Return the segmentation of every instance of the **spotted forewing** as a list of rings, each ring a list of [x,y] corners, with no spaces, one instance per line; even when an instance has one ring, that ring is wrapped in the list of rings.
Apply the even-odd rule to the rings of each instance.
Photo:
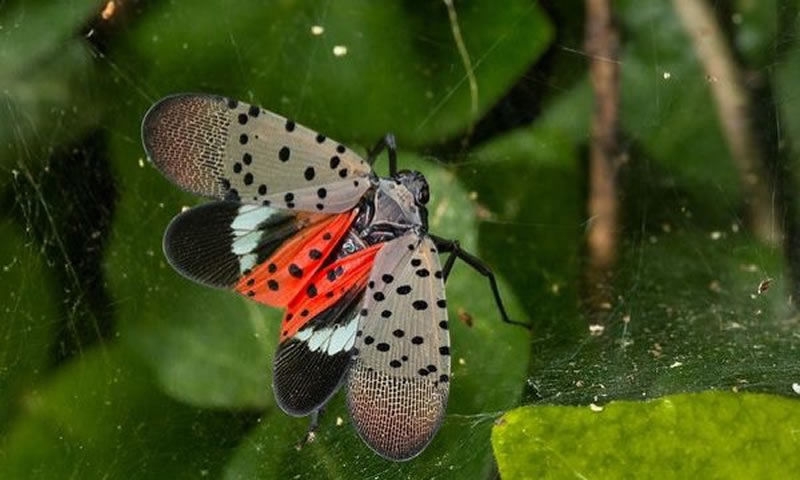
[[[449,389],[450,361],[448,322],[443,278],[436,248],[429,237],[410,233],[385,244],[377,256],[367,285],[356,346],[358,352],[349,373],[347,394],[349,410],[357,430],[368,445],[388,458],[403,460],[415,456],[428,444],[439,427],[444,415]]]
[[[198,94],[184,94],[164,98],[148,111],[142,125],[144,144],[149,156],[160,170],[177,185],[191,192],[205,196],[263,205],[289,210],[330,213],[341,213],[354,207],[369,187],[370,166],[358,155],[337,142],[298,124],[256,106],[217,96]]]

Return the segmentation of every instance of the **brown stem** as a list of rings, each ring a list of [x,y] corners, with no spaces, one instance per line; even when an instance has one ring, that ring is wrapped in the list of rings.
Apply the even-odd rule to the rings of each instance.
[[[585,281],[587,303],[594,323],[599,321],[598,315],[607,310],[611,300],[610,289],[605,287],[616,263],[618,238],[618,199],[616,178],[617,162],[619,155],[618,135],[619,119],[619,34],[612,15],[611,0],[586,0],[586,14],[585,49],[590,60],[590,76],[595,96],[595,104],[591,125],[591,136],[589,166],[589,191],[587,207],[589,218],[587,242],[588,264]]]
[[[781,225],[774,209],[768,175],[766,175],[764,157],[752,127],[752,112],[749,95],[744,85],[742,73],[711,9],[706,0],[673,0],[674,6],[692,41],[699,60],[705,70],[707,79],[716,103],[717,114],[733,160],[739,173],[747,208],[747,221],[752,232],[761,240],[776,246],[782,237]]]

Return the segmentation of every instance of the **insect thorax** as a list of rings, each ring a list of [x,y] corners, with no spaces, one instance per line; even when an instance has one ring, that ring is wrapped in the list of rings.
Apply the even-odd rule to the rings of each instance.
[[[358,206],[360,213],[343,245],[343,249],[355,251],[370,245],[391,240],[411,231],[423,234],[427,231],[427,211],[424,205],[428,196],[428,184],[419,172],[402,171],[390,178],[375,178],[375,187],[366,194]]]

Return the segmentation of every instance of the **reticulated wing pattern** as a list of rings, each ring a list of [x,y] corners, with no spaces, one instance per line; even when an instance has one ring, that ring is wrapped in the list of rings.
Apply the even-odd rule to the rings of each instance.
[[[437,250],[431,238],[410,233],[385,244],[377,256],[367,284],[356,343],[356,351],[348,378],[348,406],[357,431],[367,444],[382,456],[396,460],[405,460],[417,455],[430,441],[438,429],[444,416],[449,389],[450,359],[448,324],[444,284]]]
[[[371,168],[361,157],[341,144],[296,123],[256,106],[218,96],[198,94],[183,94],[164,98],[148,111],[141,127],[147,155],[167,177],[183,189],[206,196],[274,207],[282,209],[329,213],[340,213],[354,207],[370,186]]]
[[[220,201],[200,205],[182,212],[171,221],[164,235],[163,246],[167,259],[176,270],[188,278],[206,285],[224,288],[233,288],[240,278],[271,255],[287,240],[305,228],[310,228],[329,218],[329,215],[304,213],[293,214],[268,207],[242,204],[230,201]]]

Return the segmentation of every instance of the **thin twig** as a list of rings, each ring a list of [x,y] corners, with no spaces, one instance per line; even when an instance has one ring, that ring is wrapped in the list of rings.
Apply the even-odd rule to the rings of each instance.
[[[747,207],[747,220],[752,231],[761,240],[776,246],[782,237],[782,230],[773,205],[769,177],[765,171],[764,157],[752,127],[752,112],[749,95],[744,85],[742,73],[724,36],[711,8],[705,0],[673,0],[673,5],[692,41],[699,60],[705,71],[709,86],[716,102],[716,110],[733,160],[739,173]]]
[[[590,219],[587,238],[588,270],[585,277],[586,299],[593,323],[599,321],[597,314],[607,310],[611,299],[610,290],[605,286],[616,263],[618,239],[618,196],[616,178],[619,153],[618,137],[619,123],[619,36],[613,17],[610,0],[586,0],[585,48],[590,61],[589,70],[595,96],[595,106],[592,118],[589,166],[589,192],[587,210]]]
[[[474,129],[478,116],[478,86],[471,60],[461,34],[456,11],[454,6],[452,0],[442,0],[447,8],[453,37],[466,72],[470,93],[471,104],[470,121],[467,133],[465,137],[470,137]]]

